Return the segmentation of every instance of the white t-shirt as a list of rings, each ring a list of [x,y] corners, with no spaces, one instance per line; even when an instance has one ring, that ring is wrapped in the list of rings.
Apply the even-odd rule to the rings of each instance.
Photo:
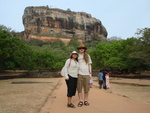
[[[87,64],[83,58],[83,55],[81,54],[80,53],[78,57],[79,67],[79,74],[82,75],[90,75],[89,68],[88,64],[92,64],[92,61],[90,55],[88,55],[89,59],[89,62]]]
[[[78,62],[71,59],[67,59],[65,65],[65,78],[69,78],[68,75],[68,74],[72,77],[77,78],[79,67],[79,63]]]

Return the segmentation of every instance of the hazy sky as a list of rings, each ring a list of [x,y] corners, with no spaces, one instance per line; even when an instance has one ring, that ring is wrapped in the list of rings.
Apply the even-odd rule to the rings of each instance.
[[[24,11],[25,8],[29,6],[47,6],[47,5],[52,8],[59,8],[64,10],[71,9],[71,11],[80,12],[85,12],[91,14],[93,18],[94,17],[100,20],[105,27],[108,33],[108,38],[115,36],[119,37],[123,39],[129,38],[136,35],[133,34],[137,31],[138,28],[143,29],[141,28],[149,27],[150,29],[150,0],[0,0],[0,24],[12,28],[12,30],[18,31],[19,32],[24,30],[24,27],[22,22],[22,18]]]

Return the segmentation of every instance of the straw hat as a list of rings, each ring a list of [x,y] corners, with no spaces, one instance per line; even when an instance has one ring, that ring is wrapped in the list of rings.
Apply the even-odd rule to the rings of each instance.
[[[87,47],[84,46],[86,45],[82,44],[76,49],[80,50],[78,49],[85,49],[86,51]]]

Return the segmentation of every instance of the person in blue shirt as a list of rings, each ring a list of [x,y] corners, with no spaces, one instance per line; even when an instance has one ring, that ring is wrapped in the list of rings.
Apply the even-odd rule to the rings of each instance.
[[[98,81],[99,87],[101,90],[103,83],[103,71],[101,69],[99,74],[98,72],[98,76],[97,74],[98,77]]]

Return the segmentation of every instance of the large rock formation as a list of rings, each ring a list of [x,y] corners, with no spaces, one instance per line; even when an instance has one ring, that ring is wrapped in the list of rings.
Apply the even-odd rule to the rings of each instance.
[[[94,18],[89,14],[82,12],[74,12],[67,10],[56,9],[45,7],[26,7],[24,11],[23,19],[24,29],[25,27],[24,36],[25,39],[36,38],[37,35],[38,39],[44,40],[46,36],[46,40],[51,39],[51,37],[60,38],[66,38],[70,39],[73,37],[80,38],[78,39],[83,40],[83,42],[88,41],[93,41],[95,37],[100,37],[105,40],[106,40],[107,36],[107,32],[105,28],[102,24],[101,21],[95,18]]]

